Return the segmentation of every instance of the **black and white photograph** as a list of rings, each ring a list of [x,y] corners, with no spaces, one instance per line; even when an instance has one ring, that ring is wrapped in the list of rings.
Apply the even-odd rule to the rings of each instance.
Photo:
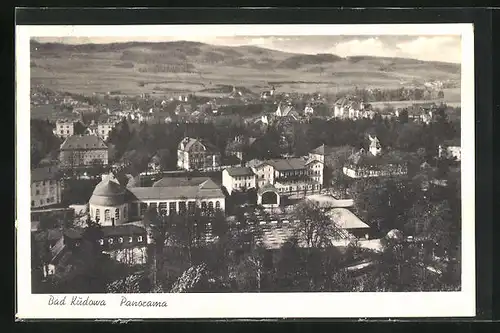
[[[40,317],[167,317],[364,316],[384,316],[382,308],[390,306],[396,315],[474,314],[474,84],[472,24],[414,24],[410,25],[305,25],[73,26],[20,26],[17,31],[17,230],[19,313]],[[290,310],[293,304],[302,304],[299,309]]]

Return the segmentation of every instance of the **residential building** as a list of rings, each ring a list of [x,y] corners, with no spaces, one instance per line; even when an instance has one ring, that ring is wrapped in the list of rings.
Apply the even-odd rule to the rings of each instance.
[[[335,102],[334,111],[334,116],[338,118],[344,118],[355,119],[362,118],[362,114],[364,110],[365,106],[363,102],[358,98],[354,96],[349,96],[341,98]]]
[[[271,184],[279,195],[295,195],[301,196],[318,192],[322,189],[324,177],[324,156],[318,157],[319,146],[307,156],[268,160],[263,161],[255,160],[250,160],[246,165],[256,174],[256,185],[259,190]]]
[[[314,110],[312,106],[308,104],[308,106],[307,104],[304,110],[304,114],[307,115],[312,115],[314,114]]]
[[[343,173],[350,178],[363,178],[389,176],[399,176],[407,174],[407,164],[400,158],[396,156],[397,151],[390,154],[383,154],[380,142],[376,136],[373,137],[369,135],[370,144],[368,152],[363,148],[349,157],[347,162],[343,168]]]
[[[453,140],[448,140],[439,145],[438,150],[438,156],[439,158],[450,159],[454,159],[457,161],[461,161],[461,147],[460,138],[457,138]]]
[[[61,145],[59,158],[62,167],[74,167],[89,166],[97,164],[106,165],[108,164],[108,147],[100,137],[93,135],[74,135],[67,138]]]
[[[232,141],[228,143],[226,150],[226,155],[230,155],[235,156],[241,161],[243,160],[244,156],[243,157],[245,148],[250,147],[255,141],[257,139],[252,137],[248,138],[242,135],[240,135],[235,137]]]
[[[74,126],[76,121],[74,119],[70,119],[64,118],[66,119],[58,119],[56,122],[55,128],[53,131],[54,135],[55,135],[62,138],[66,138],[71,136],[74,135]]]
[[[119,119],[109,118],[104,121],[98,123],[97,128],[97,134],[102,140],[107,141],[111,132],[116,126],[120,121]]]
[[[285,117],[292,118],[296,120],[299,118],[299,114],[291,104],[292,103],[286,103],[288,104],[283,103],[279,103],[277,109],[274,114],[277,117],[282,118],[280,117]]]
[[[255,174],[251,168],[247,167],[232,167],[223,170],[222,175],[222,184],[226,189],[230,196],[234,191],[241,191],[249,189],[256,188],[256,178]]]
[[[221,162],[221,155],[216,146],[202,140],[186,137],[178,144],[178,157],[177,164],[178,168],[186,170],[194,170],[215,169],[219,167]]]
[[[38,208],[55,205],[61,203],[62,182],[59,176],[59,170],[55,167],[51,166],[49,167],[39,168],[31,170],[31,208]]]
[[[196,207],[205,212],[211,212],[217,210],[225,211],[225,196],[220,186],[208,177],[183,178],[166,177],[156,182],[150,187],[126,187],[120,183],[113,174],[103,176],[102,181],[97,185],[89,201],[89,209],[91,220],[98,221],[102,225],[114,226],[123,224],[127,222],[140,219],[148,209],[152,208],[164,215],[192,213]]]

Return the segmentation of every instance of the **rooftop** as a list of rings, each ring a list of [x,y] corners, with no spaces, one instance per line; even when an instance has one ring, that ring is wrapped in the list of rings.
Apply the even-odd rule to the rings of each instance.
[[[338,226],[343,229],[362,229],[369,228],[369,226],[358,218],[358,217],[349,210],[345,208],[334,208],[327,212],[327,215],[331,217],[332,221]]]
[[[60,177],[58,177],[59,169],[56,167],[53,166],[49,167],[40,168],[32,169],[31,172],[31,182],[35,182],[47,180],[56,180]]]
[[[242,176],[250,176],[254,175],[254,173],[251,168],[247,167],[233,167],[225,169],[229,175],[233,177]]]
[[[208,177],[165,177],[153,183],[152,187],[172,187],[195,186],[199,186],[203,184],[207,185],[206,182],[211,179]]]
[[[263,162],[272,166],[277,170],[279,171],[294,170],[305,169],[306,167],[306,160],[302,158],[290,158],[286,159],[279,159],[267,160]]]
[[[178,186],[173,191],[171,187],[138,187],[128,188],[132,196],[132,200],[167,200],[190,199],[201,199],[218,198],[223,199],[225,196],[220,188],[204,188],[201,186]]]
[[[61,150],[85,149],[107,149],[107,146],[101,138],[95,135],[74,135],[69,137],[63,142],[61,146]]]

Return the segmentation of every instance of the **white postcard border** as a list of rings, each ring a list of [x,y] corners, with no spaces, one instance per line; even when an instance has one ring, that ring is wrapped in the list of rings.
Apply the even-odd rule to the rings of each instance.
[[[210,25],[210,27],[199,25],[152,26],[16,26],[16,173],[17,281],[17,318],[28,319],[73,318],[122,318],[252,318],[333,317],[462,317],[475,316],[475,200],[474,107],[474,37],[472,24],[383,24],[379,25]],[[30,240],[30,177],[30,141],[29,136],[30,124],[30,37],[69,36],[154,36],[165,35],[165,31],[180,38],[187,36],[274,35],[462,35],[461,115],[462,163],[462,292],[366,293],[246,293],[202,294],[135,294],[67,295],[68,304],[72,296],[104,300],[107,306],[48,306],[49,295],[31,295]],[[166,301],[169,306],[144,308],[120,306],[122,297],[139,301]]]

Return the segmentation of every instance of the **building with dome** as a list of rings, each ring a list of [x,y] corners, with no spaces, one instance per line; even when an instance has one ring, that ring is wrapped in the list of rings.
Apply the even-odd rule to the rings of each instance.
[[[150,187],[122,186],[113,173],[103,176],[102,180],[95,188],[89,202],[89,211],[91,220],[98,222],[104,226],[117,226],[132,221],[140,220],[148,209],[156,209],[158,213],[167,215],[189,213],[194,211],[195,207],[199,207],[204,212],[219,210],[225,211],[225,196],[220,186],[208,177],[179,178],[167,177],[156,182]]]

